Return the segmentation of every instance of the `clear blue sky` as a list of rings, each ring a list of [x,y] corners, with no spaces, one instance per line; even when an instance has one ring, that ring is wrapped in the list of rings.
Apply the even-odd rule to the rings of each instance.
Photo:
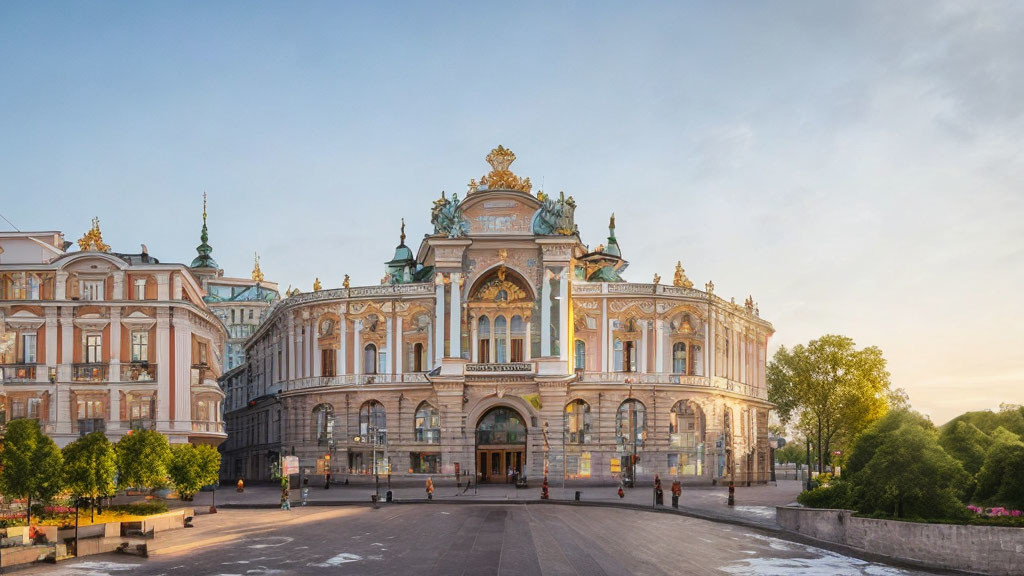
[[[961,411],[1024,402],[1024,145],[1024,9],[1022,3],[867,2],[679,3],[618,2],[304,3],[95,2],[2,2],[0,14],[0,212],[22,230],[59,229],[74,241],[97,215],[114,249],[134,252],[142,242],[163,261],[191,261],[198,240],[202,191],[208,191],[212,253],[229,275],[247,275],[257,250],[268,278],[308,290],[315,276],[335,287],[348,272],[356,285],[377,283],[397,241],[399,217],[406,217],[412,245],[428,230],[430,204],[442,189],[463,194],[466,182],[487,172],[484,155],[500,142],[520,156],[513,169],[549,192],[573,194],[584,242],[603,243],[608,215],[614,210],[631,280],[648,282],[655,271],[668,279],[677,258],[700,287],[710,278],[725,297],[752,294],[778,331],[773,344],[795,344],[832,331],[884,349],[896,384],[909,390],[913,404],[940,422]]]

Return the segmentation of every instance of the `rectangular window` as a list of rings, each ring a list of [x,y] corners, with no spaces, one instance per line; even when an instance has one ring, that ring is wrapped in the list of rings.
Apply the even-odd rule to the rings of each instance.
[[[523,362],[524,357],[523,352],[523,339],[519,338],[512,338],[511,362]]]
[[[30,398],[27,402],[27,417],[37,419],[41,417],[41,399],[37,398]]]
[[[131,332],[131,362],[148,362],[148,332],[138,331]]]
[[[77,407],[77,414],[78,419],[86,419],[103,418],[103,403],[99,400],[79,400]]]
[[[207,352],[205,344],[199,344],[199,364],[203,365],[207,365]]]
[[[335,376],[335,361],[336,355],[334,350],[330,349],[321,350],[321,376],[328,377]]]
[[[81,299],[88,301],[100,301],[104,300],[104,281],[100,280],[81,281]]]
[[[489,339],[481,339],[479,343],[478,358],[479,362],[484,363],[490,363],[489,344]]]
[[[440,454],[434,453],[415,453],[410,453],[410,473],[419,474],[439,474],[441,466],[441,458]]]
[[[146,288],[146,278],[136,278],[134,281],[134,300],[145,300],[146,298],[145,292]]]
[[[40,282],[38,278],[33,275],[29,275],[27,279],[28,299],[33,300],[40,300]]]
[[[102,334],[87,334],[85,344],[85,363],[98,363],[102,362]]]
[[[22,418],[26,417],[26,404],[23,400],[15,399],[11,399],[11,418]]]
[[[249,311],[249,319],[252,320],[254,319],[254,311],[255,310],[251,309]]]
[[[36,334],[22,334],[22,363],[27,364],[34,364],[37,362],[36,345]]]

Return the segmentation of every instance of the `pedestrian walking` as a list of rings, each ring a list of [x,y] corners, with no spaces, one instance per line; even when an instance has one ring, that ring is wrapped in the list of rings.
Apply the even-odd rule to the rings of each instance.
[[[677,479],[673,481],[671,488],[672,494],[672,504],[673,508],[678,508],[679,501],[681,494],[681,482]]]
[[[620,499],[624,498],[624,488],[623,490],[624,483],[622,478],[620,476],[620,480],[618,488],[617,493],[620,498]]]
[[[432,500],[432,498],[434,491],[434,487],[431,476],[426,479],[426,491],[428,500]]]
[[[327,472],[325,476],[325,483],[324,487],[325,489],[329,489],[331,485],[331,473]]]

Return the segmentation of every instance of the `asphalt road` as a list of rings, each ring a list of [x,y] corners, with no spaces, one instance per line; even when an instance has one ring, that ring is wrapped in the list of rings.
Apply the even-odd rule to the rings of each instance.
[[[612,508],[562,506],[422,504],[378,508],[348,508],[334,512],[309,513],[307,519],[280,516],[281,511],[262,511],[268,528],[246,530],[257,522],[256,512],[226,511],[216,515],[217,529],[203,534],[235,535],[233,539],[196,548],[186,539],[171,552],[145,559],[113,554],[29,569],[18,573],[77,576],[212,575],[326,574],[349,575],[415,574],[420,575],[581,575],[711,575],[732,574],[756,576],[790,575],[887,576],[926,574],[858,560],[820,549],[782,540],[753,530],[678,516]],[[275,523],[272,518],[295,518],[300,520]]]

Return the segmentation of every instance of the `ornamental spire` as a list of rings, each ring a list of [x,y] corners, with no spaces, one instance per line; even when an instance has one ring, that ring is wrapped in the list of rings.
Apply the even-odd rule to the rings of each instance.
[[[609,222],[609,233],[607,245],[605,248],[605,253],[621,258],[621,253],[615,234],[615,216],[612,212]]]
[[[92,219],[92,225],[90,230],[84,234],[82,238],[77,241],[81,251],[89,251],[110,252],[110,246],[103,242],[102,235],[98,216]]]
[[[404,216],[401,220],[400,245],[405,245],[406,234],[405,233],[405,225]]]
[[[210,255],[214,249],[208,243],[207,212],[207,195],[204,190],[203,197],[203,223],[201,231],[201,243],[196,249],[198,254],[191,264],[191,268],[211,268],[215,269],[219,267]]]
[[[259,282],[264,282],[264,275],[261,270],[259,262],[260,260],[258,253],[254,253],[254,267],[252,271],[252,280]]]

